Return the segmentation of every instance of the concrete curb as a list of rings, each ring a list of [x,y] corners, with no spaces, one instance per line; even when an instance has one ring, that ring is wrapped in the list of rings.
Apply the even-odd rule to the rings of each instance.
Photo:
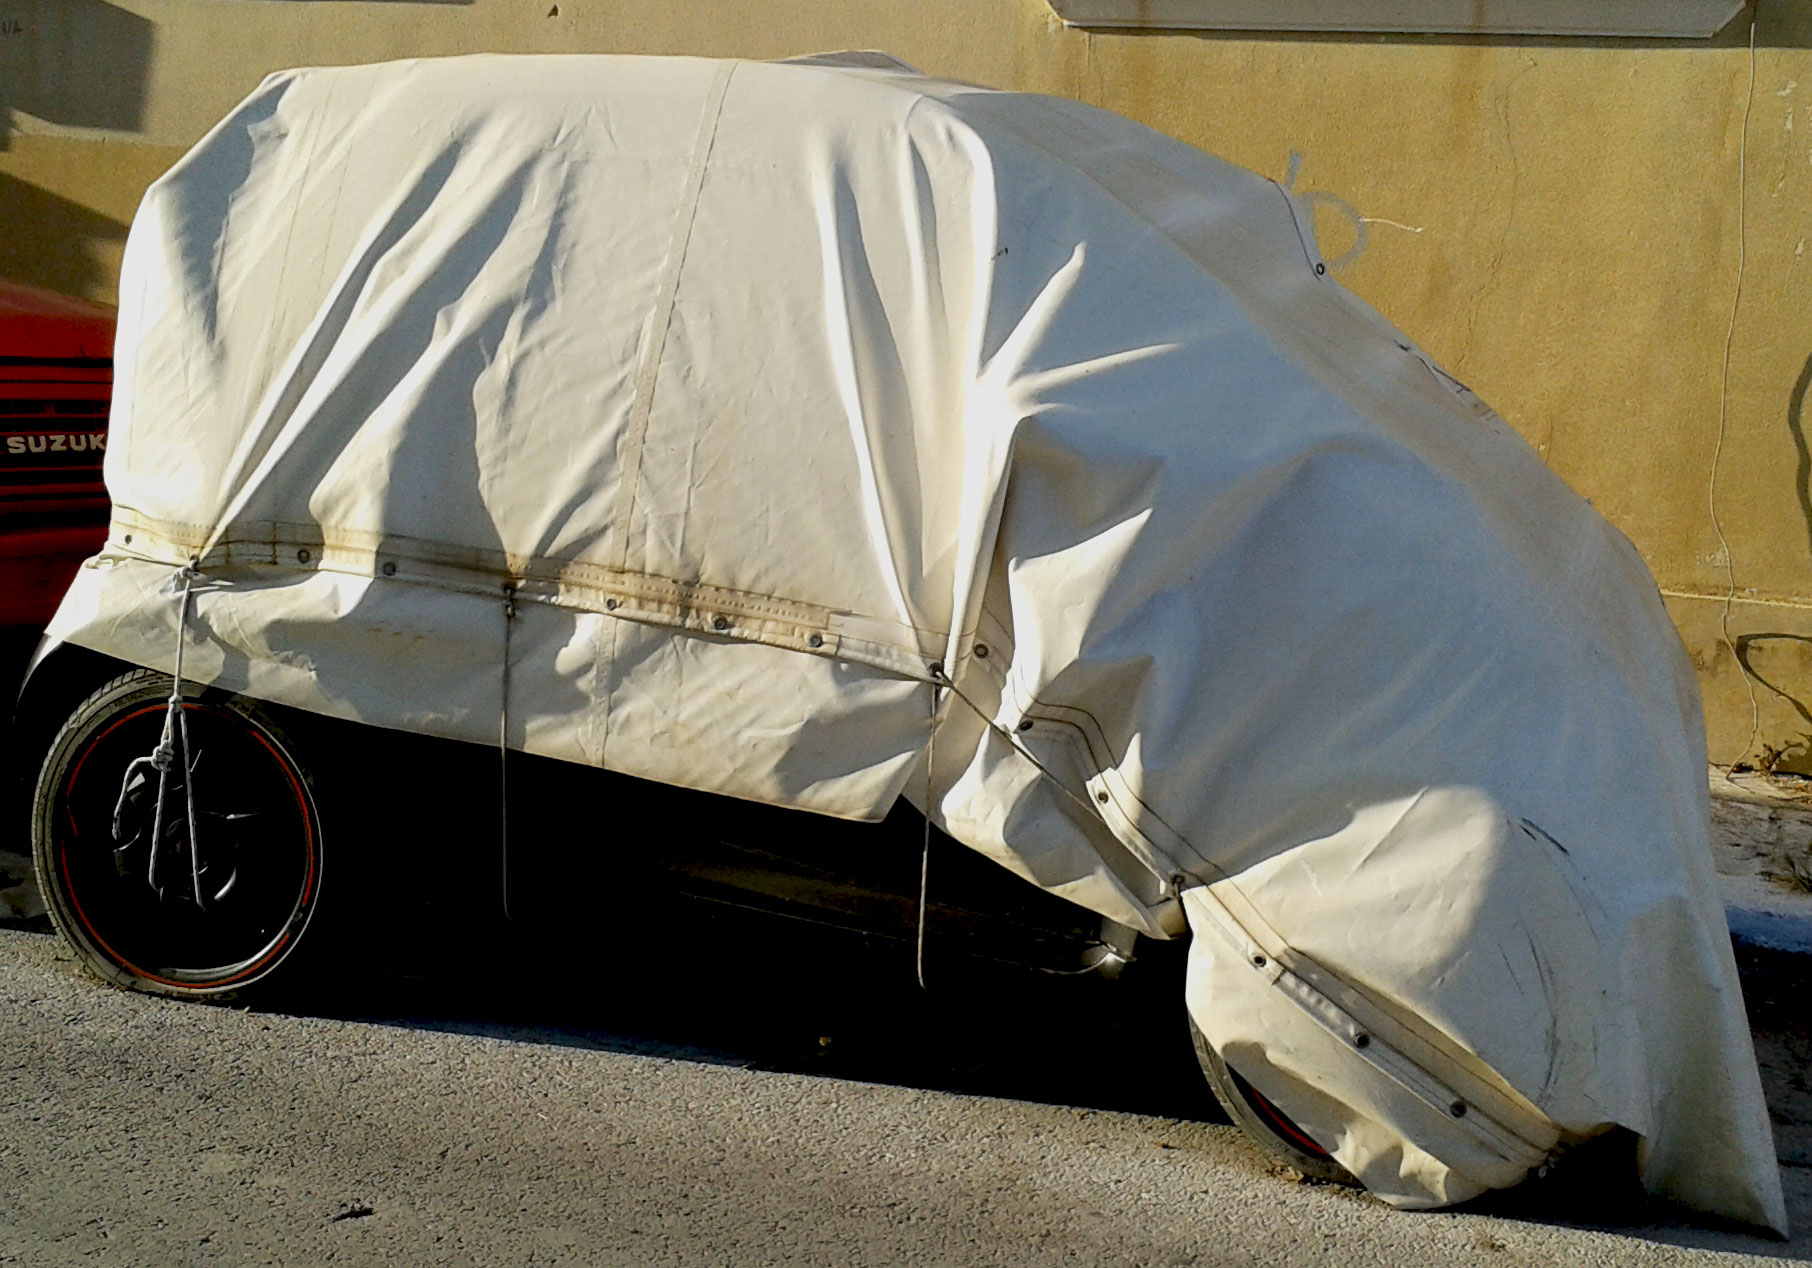
[[[1758,772],[1730,773],[1714,769],[1711,773],[1711,830],[1715,867],[1733,938],[1737,944],[1791,956],[1812,955],[1812,781],[1769,777]]]

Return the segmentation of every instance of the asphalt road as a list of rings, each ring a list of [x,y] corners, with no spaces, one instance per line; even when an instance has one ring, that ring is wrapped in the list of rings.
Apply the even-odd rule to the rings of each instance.
[[[185,1005],[115,991],[87,978],[53,935],[17,925],[0,930],[0,1186],[0,1264],[171,1267],[193,1264],[1087,1264],[1663,1264],[1812,1258],[1812,1168],[1785,1168],[1799,1235],[1787,1244],[1683,1223],[1654,1207],[1592,1207],[1551,1188],[1468,1213],[1403,1214],[1350,1190],[1293,1182],[1213,1116],[1174,1023],[1102,993],[1015,992],[944,1003],[887,980],[869,961],[833,956],[834,972],[719,945],[707,959],[645,971],[632,991],[607,964],[537,954],[484,955],[485,973],[455,981],[375,981],[279,1012]],[[1793,1113],[1806,1036],[1766,1020],[1803,1012],[1799,983],[1756,994],[1770,1089]],[[1792,1156],[1799,1128],[1788,1121],[1782,1144]]]

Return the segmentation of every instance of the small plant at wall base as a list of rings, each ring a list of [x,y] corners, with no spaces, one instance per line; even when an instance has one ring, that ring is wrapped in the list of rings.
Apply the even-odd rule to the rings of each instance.
[[[1797,892],[1812,893],[1812,842],[1807,848],[1797,851],[1789,849],[1783,850],[1779,859],[1779,866],[1772,877],[1776,882]]]
[[[1772,778],[1795,778],[1797,773],[1795,768],[1804,766],[1812,755],[1812,733],[1807,733],[1792,741],[1779,745],[1763,743],[1755,763],[1755,769]]]

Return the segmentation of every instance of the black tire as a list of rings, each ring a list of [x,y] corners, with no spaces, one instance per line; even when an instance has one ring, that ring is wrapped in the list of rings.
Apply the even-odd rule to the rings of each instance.
[[[241,697],[184,684],[181,709],[187,724],[199,851],[192,853],[180,745],[165,788],[162,829],[152,849],[159,773],[146,762],[163,732],[171,679],[140,669],[114,679],[85,699],[62,724],[39,773],[32,808],[33,856],[52,922],[89,969],[117,986],[171,996],[219,1000],[266,988],[274,974],[292,964],[319,906],[323,870],[322,833],[311,775],[268,707]]]
[[[1190,1029],[1197,1058],[1214,1096],[1232,1122],[1267,1154],[1309,1179],[1357,1187],[1359,1182],[1292,1120],[1237,1073],[1215,1052],[1191,1017]]]

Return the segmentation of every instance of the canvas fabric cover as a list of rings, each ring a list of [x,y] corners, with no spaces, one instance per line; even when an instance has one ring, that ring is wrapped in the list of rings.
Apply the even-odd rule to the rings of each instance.
[[[275,74],[146,194],[126,252],[108,481],[116,506],[110,539],[62,603],[53,634],[141,665],[170,669],[179,635],[175,569],[200,561],[185,652],[189,676],[315,712],[522,750],[759,801],[872,820],[904,793],[957,838],[1039,885],[1158,937],[1193,933],[1187,1006],[1213,1045],[1378,1195],[1405,1206],[1437,1206],[1516,1182],[1559,1150],[1616,1124],[1636,1131],[1648,1188],[1703,1211],[1783,1228],[1778,1172],[1708,850],[1702,728],[1693,676],[1638,554],[1488,409],[1326,272],[1305,219],[1280,186],[1099,109],[925,78],[884,57],[853,55],[773,64],[593,56],[455,59]]]

